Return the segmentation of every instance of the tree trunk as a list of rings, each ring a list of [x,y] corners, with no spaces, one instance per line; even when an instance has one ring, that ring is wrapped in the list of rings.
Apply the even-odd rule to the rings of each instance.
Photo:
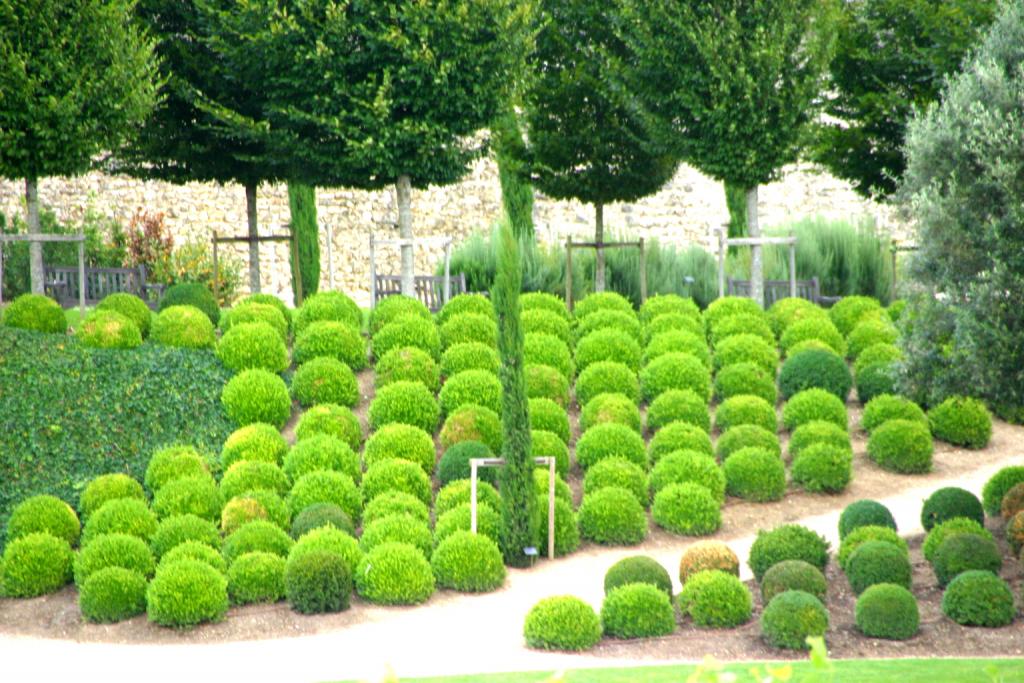
[[[597,247],[596,252],[595,279],[595,292],[601,292],[605,291],[606,280],[605,275],[605,254],[603,248]],[[601,202],[595,202],[595,241],[599,244],[604,243],[604,214],[603,210],[604,206]]]
[[[399,234],[403,240],[413,238],[411,202],[411,179],[409,175],[403,174],[398,177],[396,185],[397,193]],[[401,291],[403,295],[415,297],[414,274],[414,249],[412,244],[402,244],[401,249]]]
[[[37,178],[25,178],[25,190],[28,231],[30,235],[39,235],[41,230],[39,216],[38,193],[37,195],[38,183]],[[44,279],[43,244],[39,242],[29,242],[30,270],[31,293],[44,294]]]
[[[729,216],[728,238],[742,238],[747,236],[747,212],[746,201],[747,189],[727,182],[722,182]],[[729,247],[729,254],[737,253],[738,247]]]
[[[257,206],[257,183],[245,184],[246,204],[248,228],[248,237],[253,238],[258,237]],[[257,293],[261,292],[260,264],[259,259],[259,243],[255,241],[249,241],[249,271],[250,293]]]
[[[751,296],[760,306],[764,307],[764,285],[763,270],[762,247],[756,244],[751,247]],[[748,237],[753,238],[761,238],[761,233],[758,221],[758,186],[755,186],[746,191],[747,207],[747,219]]]

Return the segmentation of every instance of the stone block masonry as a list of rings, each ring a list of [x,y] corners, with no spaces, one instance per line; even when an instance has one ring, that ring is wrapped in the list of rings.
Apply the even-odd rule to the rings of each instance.
[[[208,241],[215,230],[222,235],[246,234],[245,198],[242,186],[199,183],[181,185],[94,173],[74,178],[46,178],[39,182],[39,199],[63,221],[78,220],[89,209],[127,225],[137,208],[162,213],[176,244],[192,240]],[[328,240],[333,244],[333,286],[351,295],[361,305],[369,305],[369,234],[397,238],[395,190],[366,191],[322,188],[317,190],[321,254],[321,289],[328,288]],[[638,202],[608,205],[604,213],[608,228],[678,246],[697,244],[709,249],[714,245],[713,231],[728,219],[722,185],[684,164],[661,191]],[[813,215],[851,219],[867,215],[898,237],[906,235],[906,228],[897,223],[893,208],[861,198],[848,184],[813,166],[801,165],[786,168],[779,181],[760,188],[761,225],[770,226]],[[496,165],[489,159],[481,159],[461,183],[413,192],[414,229],[417,236],[452,235],[458,244],[475,230],[486,230],[501,214],[501,197]],[[591,206],[577,202],[554,200],[538,195],[533,214],[540,242],[563,242],[569,234],[579,238],[592,238],[594,214]],[[262,289],[292,301],[287,243],[261,244]],[[289,216],[287,192],[283,184],[260,186],[258,200],[260,234],[285,234]],[[0,180],[0,211],[10,215],[23,212],[23,182]],[[441,249],[420,249],[416,253],[417,273],[431,273],[442,257]],[[399,272],[399,250],[384,247],[378,252],[380,273]],[[247,263],[246,244],[233,246],[241,262]]]

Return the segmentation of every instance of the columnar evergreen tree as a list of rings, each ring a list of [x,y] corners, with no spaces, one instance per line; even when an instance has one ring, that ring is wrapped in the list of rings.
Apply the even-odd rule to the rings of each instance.
[[[686,2],[650,2],[646,0],[621,0],[623,10],[618,32],[631,51],[627,58],[618,61],[627,85],[648,113],[660,140],[672,145],[681,158],[710,176],[746,190],[748,236],[761,237],[758,219],[758,186],[773,179],[782,166],[797,159],[806,124],[814,119],[824,75],[833,51],[835,4],[830,0],[693,0]],[[751,265],[752,296],[763,304],[762,248],[753,246]]]
[[[502,193],[502,203],[507,218],[516,237],[521,240],[532,240],[534,235],[534,227],[532,215],[534,199],[532,186],[529,181],[529,174],[522,160],[524,155],[525,146],[519,124],[518,115],[511,108],[496,118],[491,128]]]
[[[154,108],[158,83],[152,42],[131,20],[133,0],[7,0],[0,4],[0,176],[25,182],[28,233],[39,234],[38,180],[47,176],[85,173],[95,156],[120,145]],[[30,277],[32,292],[43,292],[42,243],[30,244]]]
[[[296,237],[298,252],[298,260],[303,296],[307,297],[317,292],[320,278],[320,255],[315,188],[300,182],[288,182],[288,191],[291,228]],[[295,269],[293,264],[292,272],[293,284],[295,281]],[[297,288],[293,286],[297,304]]]

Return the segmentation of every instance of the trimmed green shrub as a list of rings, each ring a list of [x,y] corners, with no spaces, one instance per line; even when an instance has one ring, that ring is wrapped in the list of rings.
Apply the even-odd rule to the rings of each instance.
[[[581,651],[592,648],[600,641],[602,633],[601,621],[597,614],[589,604],[573,596],[564,595],[549,597],[541,600],[530,609],[524,623],[524,637],[528,646],[535,649],[552,650]]]
[[[251,496],[240,496],[230,499],[221,510],[220,522],[222,531],[226,534],[230,534],[246,523],[259,519],[266,520],[269,516],[268,512],[260,502]]]
[[[859,322],[847,337],[848,354],[851,359],[857,359],[862,352],[872,345],[883,344],[893,344],[898,336],[897,330],[888,320],[884,321],[877,319],[869,319]]]
[[[368,502],[381,494],[394,491],[408,493],[429,505],[431,498],[431,486],[429,477],[419,464],[400,459],[389,459],[372,465],[365,473],[362,484],[362,497]],[[353,515],[353,519],[358,518],[358,511]]]
[[[220,490],[224,500],[229,500],[250,491],[259,490],[267,490],[280,495],[288,494],[291,484],[288,477],[282,469],[274,464],[258,461],[239,461],[228,468],[221,480]]]
[[[442,307],[438,314],[438,322],[443,325],[454,317],[469,314],[482,315],[491,319],[495,318],[493,303],[486,297],[480,294],[472,293],[467,293],[454,296]]]
[[[887,583],[878,583],[867,588],[858,598],[855,608],[855,622],[858,628],[865,636],[895,640],[905,640],[914,636],[918,632],[920,620],[917,602],[913,595],[906,587]]]
[[[923,473],[931,471],[933,447],[930,433],[924,424],[914,421],[895,419],[886,422],[872,432],[868,444],[867,451],[870,457],[884,469],[902,473]]]
[[[1024,483],[1024,466],[1009,466],[1001,469],[988,480],[982,489],[982,500],[985,513],[991,516],[999,515],[1004,496],[1011,488],[1020,483]]]
[[[79,502],[79,510],[83,518],[86,518],[108,501],[123,498],[133,498],[144,500],[145,494],[141,484],[126,474],[114,473],[99,476],[89,482],[82,492]],[[59,537],[63,535],[48,529],[35,529],[48,531]],[[11,538],[9,521],[8,526],[8,538]],[[77,532],[74,540],[77,540]],[[68,525],[69,530],[72,525]]]
[[[855,375],[859,376],[864,369],[871,365],[881,364],[888,365],[902,358],[902,353],[896,345],[889,343],[877,343],[868,346],[858,355],[854,363],[853,367]]]
[[[981,502],[974,494],[964,489],[956,487],[944,487],[934,491],[924,502],[921,513],[921,522],[925,531],[929,531],[938,524],[957,517],[973,519],[983,526],[984,522],[984,513]]]
[[[441,407],[445,414],[449,415],[463,405],[479,405],[500,414],[502,403],[502,384],[496,376],[486,371],[480,370],[467,370],[447,379],[441,389],[439,396]]]
[[[505,582],[506,572],[502,554],[496,542],[481,534],[474,534],[468,531],[459,531],[453,533],[438,544],[431,557],[430,564],[438,585],[464,592],[488,592],[498,588]]]
[[[817,305],[805,299],[797,297],[786,297],[775,301],[767,311],[770,325],[776,336],[780,337],[790,325],[808,318],[828,318],[827,312]]]
[[[144,577],[152,576],[155,570],[155,563],[153,555],[145,541],[127,534],[116,533],[102,535],[94,540],[75,557],[73,569],[75,584],[80,587],[91,574],[107,567],[116,566],[136,572]]]
[[[213,348],[215,341],[215,329],[207,315],[194,306],[173,306],[162,310],[152,323],[150,337],[151,341],[161,345],[184,348],[197,349]]]
[[[365,527],[384,517],[398,514],[407,515],[425,523],[430,523],[430,512],[428,506],[418,498],[408,493],[394,491],[379,495],[367,503],[363,511],[362,521]]]
[[[31,532],[9,541],[5,547],[0,569],[0,583],[6,597],[23,598],[35,597],[56,591],[68,583],[72,577],[74,555],[67,541],[45,532]]]
[[[377,604],[401,604],[410,605],[425,602],[435,591],[435,580],[430,564],[416,548],[404,543],[385,543],[376,547],[360,561],[355,573],[355,582],[359,594],[366,599]]]
[[[78,517],[71,506],[57,497],[45,494],[31,496],[18,504],[12,512],[7,524],[6,535],[8,542],[33,533],[44,532],[66,541],[71,545],[77,542],[81,533],[81,525]]]
[[[680,582],[685,586],[689,578],[700,572],[708,570],[717,570],[729,573],[735,576],[739,577],[739,560],[735,553],[724,542],[711,540],[702,540],[692,544],[686,549],[681,557],[679,565],[679,574]]]
[[[720,401],[724,401],[735,396],[744,395],[752,395],[760,397],[773,406],[777,400],[777,392],[774,371],[769,372],[757,364],[746,362],[739,362],[724,367],[715,375],[713,391],[715,398]]]
[[[602,488],[613,486],[619,487],[631,492],[642,506],[646,507],[649,500],[647,475],[641,467],[620,457],[609,457],[599,461],[587,470],[583,483],[584,494],[592,493]]]
[[[931,529],[926,536],[922,546],[922,553],[928,562],[934,562],[937,550],[946,538],[954,534],[969,533],[994,541],[992,534],[980,523],[974,519],[962,518],[953,518],[938,524]]]
[[[678,534],[696,536],[707,535],[715,532],[721,525],[720,501],[707,489],[697,483],[685,482],[665,486],[655,495],[652,510],[652,518],[661,527]]]
[[[278,376],[266,370],[254,369],[241,372],[231,379],[224,387],[221,397],[222,403],[229,418],[242,426],[257,422],[267,423],[280,428],[284,426],[291,414],[291,399],[284,381]]]
[[[483,443],[476,441],[464,441],[455,444],[447,449],[438,462],[438,478],[442,486],[459,479],[468,479],[471,475],[470,459],[474,459],[494,457],[493,452]],[[497,482],[497,471],[493,468],[478,468],[478,479],[492,483]]]
[[[833,394],[823,389],[817,388],[812,388],[800,392],[792,396],[784,405],[782,414],[784,427],[791,431],[806,423],[820,420],[834,423],[844,429],[848,429],[848,417],[844,402]]]
[[[556,557],[564,556],[574,551],[579,547],[580,539],[576,517],[571,504],[571,500],[567,502],[556,493],[555,508],[555,539],[554,548]],[[539,513],[538,527],[539,537],[539,547],[542,552],[548,547],[548,523],[549,515],[548,494],[545,490],[543,494],[538,493],[536,505]]]
[[[645,324],[662,315],[671,313],[683,315],[696,319],[700,318],[700,310],[692,298],[685,298],[673,293],[666,294],[656,294],[647,298],[640,307],[639,312],[640,320]]]
[[[521,315],[521,323],[524,334],[539,333],[549,334],[557,337],[568,345],[571,340],[570,328],[567,319],[562,315],[546,309],[524,309]]]
[[[719,405],[715,413],[715,425],[721,432],[726,432],[733,427],[746,424],[752,424],[772,432],[777,431],[778,419],[773,405],[761,398],[750,395],[741,395],[727,399]]]
[[[838,524],[839,536],[841,540],[858,528],[865,526],[884,526],[896,531],[897,525],[889,509],[877,501],[865,499],[861,499],[847,505],[841,513]]]
[[[845,537],[841,541],[837,556],[837,562],[845,572],[848,568],[850,559],[856,550],[864,543],[876,541],[889,543],[900,550],[905,555],[909,555],[908,544],[894,529],[887,526],[871,525],[856,527]]]
[[[276,373],[283,372],[289,365],[288,350],[278,332],[265,323],[254,322],[235,325],[225,332],[218,343],[216,351],[218,357],[227,368],[236,372],[251,369],[261,369]]]
[[[365,553],[369,553],[374,548],[385,543],[392,542],[406,543],[420,550],[425,557],[429,557],[433,547],[433,535],[426,523],[408,515],[400,514],[377,519],[371,524],[365,525],[360,540],[360,549]]]
[[[845,402],[853,382],[850,370],[842,359],[829,352],[816,350],[806,350],[791,356],[784,362],[779,378],[779,386],[782,396],[787,399],[799,392],[813,388],[821,388],[838,397],[841,401]]]
[[[274,603],[285,597],[285,572],[286,560],[276,554],[258,551],[245,554],[236,559],[227,572],[228,585],[227,590],[232,604],[239,605],[258,603]]]
[[[715,451],[716,456],[723,462],[729,458],[733,453],[744,448],[753,447],[768,451],[781,459],[781,446],[777,434],[762,427],[748,424],[734,427],[717,439]]]
[[[609,423],[622,424],[639,433],[642,427],[640,411],[635,402],[625,395],[618,393],[604,393],[596,396],[583,406],[580,415],[580,427],[583,432],[598,424]],[[650,421],[650,407],[648,413],[648,421]],[[704,410],[706,415],[706,406]]]
[[[164,293],[159,302],[159,310],[162,312],[172,307],[185,305],[194,307],[203,312],[213,326],[218,324],[220,317],[220,308],[210,289],[205,284],[196,282],[184,282],[169,287]]]
[[[465,404],[448,414],[439,436],[442,447],[448,448],[457,443],[465,441],[478,441],[483,443],[495,453],[500,453],[503,439],[501,421],[497,412],[493,410],[474,403]]]
[[[535,493],[546,501],[548,497],[550,484],[550,476],[547,468],[539,466],[533,470],[533,476],[535,487]],[[555,482],[555,494],[556,500],[564,501],[571,508],[573,504],[573,493],[569,486],[561,476],[556,473]]]
[[[683,332],[697,336],[702,340],[706,351],[706,334],[702,323],[699,319],[684,315],[676,314],[662,314],[653,319],[642,328],[642,342],[648,345],[655,337],[668,332]]]
[[[756,302],[749,298],[736,296],[726,296],[714,300],[707,307],[702,316],[705,326],[709,329],[719,320],[736,315],[747,315],[764,317],[766,314]]]
[[[785,468],[781,459],[771,452],[755,447],[749,447],[733,452],[723,464],[723,470],[726,481],[726,490],[730,495],[756,502],[766,502],[780,500],[784,497],[786,487]]]
[[[86,316],[75,334],[83,346],[92,348],[113,349],[132,349],[142,344],[142,333],[131,319],[113,310],[96,309]]]
[[[450,536],[461,531],[469,531],[471,527],[471,504],[467,502],[458,505],[438,516],[433,539],[434,544],[438,544]],[[478,500],[477,511],[477,532],[498,543],[501,537],[503,522],[499,509]]]
[[[316,434],[299,441],[287,451],[283,463],[283,470],[292,481],[296,481],[304,475],[319,470],[330,470],[344,473],[356,480],[361,476],[360,458],[344,440],[327,434]]]
[[[446,377],[451,377],[467,370],[483,370],[497,376],[500,368],[500,359],[494,346],[478,342],[464,342],[449,346],[441,356],[440,367],[441,374]]]
[[[820,420],[813,420],[804,423],[792,431],[788,445],[789,454],[793,460],[805,449],[813,445],[823,444],[852,452],[852,443],[848,432],[837,423]]]
[[[992,539],[973,533],[954,533],[947,535],[936,550],[931,564],[940,585],[945,586],[960,573],[970,570],[986,570],[998,575],[1003,563],[1001,551]]]
[[[197,516],[193,514],[183,514],[168,517],[162,520],[157,527],[150,540],[150,546],[157,560],[161,559],[164,555],[176,546],[187,541],[195,541],[206,544],[215,549],[219,550],[221,545],[221,538],[216,526],[212,521]]]
[[[545,365],[527,364],[524,369],[524,379],[527,398],[547,398],[554,401],[563,407],[567,406],[569,402],[569,382],[567,378],[554,368]]]
[[[358,419],[350,409],[332,404],[320,404],[310,408],[302,414],[296,427],[296,439],[300,442],[317,435],[326,435],[338,438],[345,442],[353,451],[357,451],[363,439],[362,427]]]
[[[761,618],[761,629],[763,638],[772,646],[786,649],[805,650],[809,648],[806,642],[808,637],[823,637],[829,626],[829,615],[823,604],[811,594],[797,590],[791,590],[779,594],[766,606]]]
[[[784,560],[773,565],[765,573],[760,585],[763,604],[768,605],[776,595],[789,590],[799,590],[810,594],[824,603],[826,597],[828,585],[824,574],[816,567],[802,560]]]
[[[754,334],[736,334],[722,341],[716,346],[713,361],[713,366],[716,372],[723,368],[736,363],[749,362],[761,367],[767,372],[774,373],[779,363],[779,355],[775,345]]]
[[[146,598],[147,582],[145,577],[133,571],[115,566],[111,566],[94,572],[79,588],[79,607],[83,617],[88,621],[98,623],[115,623],[138,615],[146,611]]]
[[[580,405],[585,405],[596,396],[606,393],[620,393],[636,403],[640,397],[640,386],[636,375],[627,365],[613,361],[602,361],[591,364],[578,377],[575,386],[576,398]]]
[[[462,313],[458,315],[448,317],[441,325],[439,331],[442,350],[447,349],[457,344],[474,342],[484,344],[490,347],[495,347],[497,342],[497,326],[493,314],[485,315],[474,313]]]
[[[299,367],[292,377],[291,392],[295,400],[304,407],[325,403],[354,407],[359,402],[360,392],[358,383],[352,370],[345,364],[335,358],[325,356],[311,359]]]
[[[565,410],[555,402],[544,398],[529,399],[529,420],[531,429],[551,432],[557,435],[567,445],[571,435],[568,416]]]
[[[1024,510],[1024,484],[1017,484],[1007,491],[1004,496],[1000,508],[1000,514],[1004,520],[1008,520],[1015,516],[1017,512]]]
[[[790,357],[809,350],[828,352],[840,358],[844,357],[833,348],[826,343],[818,339],[806,339],[795,344],[787,349],[785,356]]]
[[[532,333],[524,335],[523,358],[526,365],[543,365],[554,368],[569,381],[574,375],[576,371],[568,345],[560,339],[551,335],[543,333]]]
[[[634,545],[642,542],[647,535],[648,527],[647,518],[643,507],[629,491],[616,487],[605,487],[585,496],[578,511],[578,521],[582,536],[598,543],[605,544]]]
[[[154,496],[153,507],[159,518],[182,514],[194,514],[205,519],[214,520],[219,518],[223,502],[214,480],[208,475],[201,475],[176,479],[161,487]],[[268,468],[278,469],[274,466],[264,463],[242,462],[232,466],[239,469],[262,465]]]
[[[471,487],[469,480],[458,480],[448,484],[438,491],[434,504],[434,513],[437,518],[460,505],[470,503]],[[495,487],[485,482],[478,482],[477,489],[477,495],[478,503],[485,503],[495,510],[499,510],[503,507],[500,495]],[[546,474],[545,470],[540,470]]]
[[[825,443],[817,443],[804,448],[793,461],[791,471],[792,481],[810,492],[838,493],[845,490],[852,478],[852,454],[850,450]]]
[[[706,366],[697,357],[684,353],[675,352],[661,355],[644,367],[640,374],[640,387],[643,398],[648,401],[653,401],[664,392],[674,389],[691,390],[706,402],[710,396],[710,374]]]
[[[812,340],[819,341],[835,351],[839,356],[845,356],[847,348],[845,338],[831,321],[823,317],[809,317],[795,322],[789,325],[780,337],[780,347],[787,356],[791,355],[799,344]]]
[[[298,335],[317,322],[339,322],[358,330],[362,324],[362,314],[357,304],[349,297],[342,292],[332,291],[327,291],[314,294],[305,299],[302,306],[295,312],[295,330]]]
[[[672,582],[667,570],[653,558],[647,556],[639,555],[624,558],[612,565],[605,574],[604,583],[604,590],[606,595],[618,587],[630,584],[641,583],[652,585],[670,597],[672,596]]]
[[[680,611],[685,615],[689,615],[697,626],[709,628],[734,628],[747,622],[751,619],[753,601],[748,588],[734,575],[725,571],[715,570],[704,570],[691,575],[684,584],[679,596]]]
[[[307,532],[296,541],[288,555],[288,559],[292,560],[304,555],[321,552],[327,552],[342,558],[352,575],[364,555],[355,538],[343,531],[330,527],[321,527]]]
[[[67,321],[63,310],[54,300],[39,294],[26,293],[19,296],[5,308],[1,319],[4,326],[52,334],[64,334],[67,329]]]
[[[303,614],[335,613],[349,608],[352,588],[352,573],[344,558],[335,553],[317,550],[290,557],[285,563],[283,580],[285,594],[292,609]]]
[[[644,349],[641,363],[645,365],[666,353],[680,352],[697,357],[706,367],[711,367],[711,355],[704,337],[695,333],[681,330],[670,330],[660,333],[650,339]]]
[[[240,428],[233,432],[224,443],[220,456],[221,467],[227,469],[237,461],[259,461],[274,464],[280,464],[288,450],[287,442],[277,429],[271,425],[262,423],[253,423]]]
[[[636,339],[621,330],[613,328],[605,328],[590,332],[576,343],[575,358],[576,365],[581,371],[593,363],[603,361],[613,361],[622,362],[635,371],[639,370],[641,357],[641,349]]]
[[[726,482],[724,474],[712,457],[700,452],[683,450],[670,453],[657,462],[650,475],[650,487],[655,494],[672,484],[693,483],[705,488],[720,505],[724,500]]]
[[[290,330],[295,312],[287,306],[281,299],[274,295],[263,293],[254,293],[247,296],[238,301],[235,308],[246,306],[254,304],[271,306],[278,310],[287,322]]]
[[[142,499],[123,498],[107,502],[88,518],[82,533],[80,544],[84,547],[93,539],[101,535],[111,533],[128,533],[149,542],[157,528],[157,516]]]
[[[332,321],[318,321],[310,324],[297,334],[294,346],[294,359],[297,364],[303,364],[315,358],[322,357],[334,358],[346,364],[354,371],[365,368],[367,364],[365,340],[360,333],[358,327],[353,327],[345,323]]]
[[[860,544],[847,561],[846,570],[847,577],[855,593],[860,594],[870,586],[881,583],[889,583],[899,585],[909,589],[911,584],[912,570],[909,559],[905,550],[885,541],[871,540]]]
[[[761,338],[774,347],[776,340],[775,335],[763,315],[752,315],[738,314],[721,319],[709,328],[709,338],[713,347],[730,337],[739,334],[752,334]]]
[[[223,315],[220,324],[223,332],[227,332],[234,326],[251,323],[263,323],[272,327],[278,334],[283,342],[287,342],[290,325],[287,315],[280,309],[270,304],[252,302],[237,305]],[[148,307],[146,311],[148,316]]]
[[[591,293],[575,304],[573,314],[577,320],[582,321],[588,316],[603,310],[610,310],[621,311],[635,317],[636,313],[628,300],[623,296],[615,292],[607,291]]]
[[[927,412],[931,431],[935,438],[951,444],[972,449],[980,449],[985,447],[991,438],[992,430],[992,417],[984,403],[976,399],[963,397],[950,397]]]
[[[331,503],[337,505],[355,521],[359,518],[363,502],[363,496],[351,477],[341,472],[320,470],[305,474],[294,482],[287,499],[288,506],[293,516],[297,515],[308,506],[317,503]],[[368,479],[373,468],[365,474]],[[387,462],[404,462],[395,460]],[[364,478],[364,489],[367,482]]]
[[[604,599],[600,615],[603,632],[609,636],[619,638],[635,638],[663,636],[671,633],[676,629],[675,614],[669,598],[664,592],[649,584],[643,583],[635,583],[617,587],[607,593]]]
[[[154,494],[165,484],[178,478],[193,476],[209,476],[208,466],[193,446],[180,445],[167,447],[153,453],[147,465],[144,477],[145,486]]]
[[[861,296],[845,296],[829,309],[830,318],[840,332],[845,336],[849,335],[860,321],[869,315],[882,309],[879,301],[871,297]]]
[[[824,572],[828,559],[829,544],[824,538],[806,527],[794,524],[785,524],[768,531],[758,531],[757,536],[751,547],[748,563],[756,579],[760,583],[768,569],[779,562],[786,560],[803,560]]]
[[[1014,554],[1019,556],[1021,553],[1021,549],[1024,544],[1024,510],[1017,513],[1007,521],[1005,536]]]
[[[382,357],[377,360],[375,367],[375,387],[379,389],[397,381],[418,381],[434,394],[440,387],[440,368],[431,355],[422,349],[414,347],[403,347],[392,349]]]
[[[433,473],[435,462],[435,450],[433,440],[430,434],[422,429],[406,424],[393,423],[382,427],[367,440],[363,455],[365,466],[370,467],[377,463],[392,459],[402,459],[416,463],[423,468],[428,476]]]
[[[592,427],[576,441],[576,458],[581,467],[586,469],[606,458],[619,457],[634,463],[645,470],[648,464],[647,454],[643,440],[638,434],[626,426],[614,423],[604,423]]]
[[[166,553],[157,566],[158,571],[163,567],[182,560],[195,560],[205,563],[222,574],[226,574],[227,568],[227,563],[223,556],[215,549],[203,543],[196,541],[186,541],[177,545]]]
[[[298,539],[310,531],[328,526],[332,527],[353,536],[355,535],[355,526],[350,516],[338,505],[331,503],[315,503],[303,509],[292,521],[290,532],[293,539]],[[364,524],[370,524],[365,521],[364,514]]]
[[[889,362],[870,364],[862,368],[856,375],[856,383],[858,400],[864,405],[879,395],[894,394],[897,390],[896,373],[894,364]]]
[[[711,421],[706,401],[701,397],[689,389],[672,389],[662,393],[649,405],[647,413],[647,428],[653,432],[672,422],[681,421],[697,426],[705,431],[710,432]]]
[[[278,526],[268,521],[260,520],[254,520],[243,525],[224,540],[223,555],[229,566],[239,557],[250,552],[269,552],[282,557],[287,557],[294,542],[290,536]]]
[[[546,310],[554,313],[568,321],[570,316],[564,301],[558,296],[545,292],[524,292],[520,297],[520,306],[523,312],[534,310]]]
[[[228,608],[227,579],[223,574],[205,563],[197,560],[183,559],[160,567],[146,591],[147,612],[149,620],[163,626],[188,627],[211,621],[218,621],[223,618]]]
[[[652,437],[648,446],[649,457],[654,464],[663,456],[678,450],[692,450],[713,456],[714,452],[710,438],[706,432],[695,426],[684,422],[677,421],[663,427]]]
[[[398,319],[406,317],[419,317],[425,320],[432,321],[432,317],[428,308],[416,298],[397,294],[388,296],[380,300],[370,312],[369,319],[369,332],[374,336],[382,327]]]
[[[390,350],[410,347],[419,348],[436,360],[440,359],[441,348],[439,332],[437,327],[432,320],[414,316],[403,316],[396,319],[380,328],[373,336],[371,345],[373,354],[376,359],[382,359]]]
[[[865,407],[861,420],[862,427],[870,433],[883,424],[894,419],[914,421],[927,425],[927,419],[922,409],[916,404],[902,396],[883,394],[871,399]]]
[[[1007,583],[991,572],[980,570],[962,572],[950,582],[943,595],[942,606],[943,613],[958,624],[965,626],[999,627],[1011,624],[1016,614],[1013,595]]]

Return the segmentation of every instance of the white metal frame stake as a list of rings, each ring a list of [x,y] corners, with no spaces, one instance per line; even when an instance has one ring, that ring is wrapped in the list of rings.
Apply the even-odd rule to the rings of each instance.
[[[533,459],[536,464],[547,465],[549,473],[548,492],[548,559],[554,559],[555,555],[555,497],[556,461],[555,457],[538,457]],[[500,467],[506,465],[503,458],[471,458],[470,462],[471,474],[471,533],[477,533],[477,495],[478,467]]]

